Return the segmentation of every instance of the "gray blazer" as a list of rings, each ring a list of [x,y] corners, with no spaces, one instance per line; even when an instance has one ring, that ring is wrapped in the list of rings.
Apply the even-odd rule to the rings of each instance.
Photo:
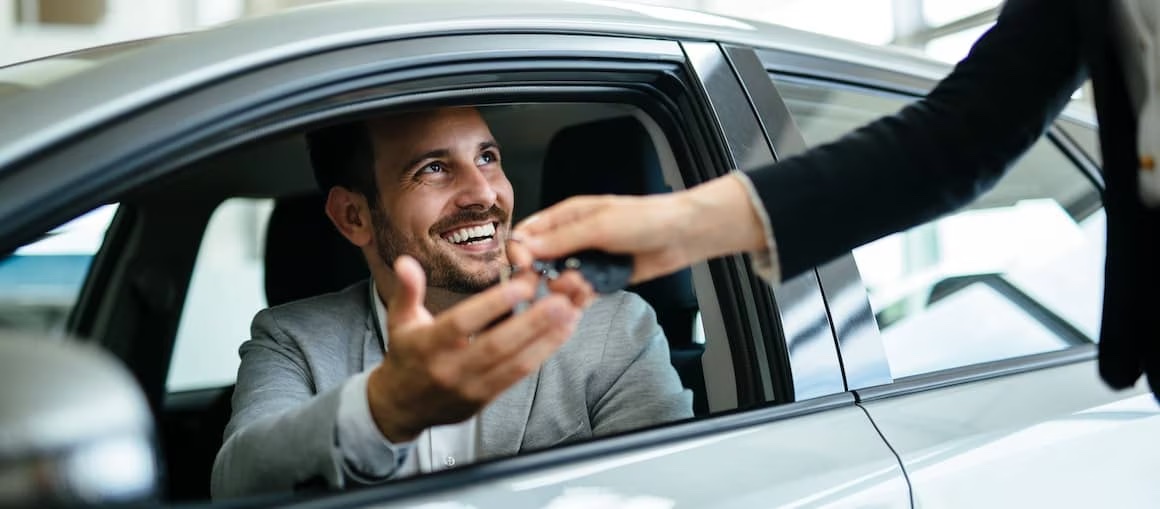
[[[263,310],[252,320],[252,338],[240,347],[241,364],[233,400],[233,414],[225,430],[225,441],[215,460],[211,488],[215,498],[275,491],[287,491],[305,483],[324,482],[334,488],[359,482],[344,474],[343,459],[335,440],[339,393],[348,378],[380,363],[384,356],[367,281],[344,290]],[[684,389],[670,363],[667,342],[650,306],[634,294],[623,292],[597,299],[582,317],[576,332],[540,369],[508,390],[483,410],[479,417],[478,460],[501,457],[600,435],[606,435],[692,416],[690,394]]]

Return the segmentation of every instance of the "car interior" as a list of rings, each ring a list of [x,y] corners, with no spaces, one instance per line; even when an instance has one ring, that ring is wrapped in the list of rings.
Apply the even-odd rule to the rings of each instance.
[[[167,500],[208,499],[210,471],[231,411],[232,386],[173,392],[166,391],[166,374],[175,358],[173,345],[194,266],[207,225],[216,208],[226,200],[239,197],[270,199],[274,203],[261,239],[264,299],[269,307],[342,288],[370,276],[360,252],[337,233],[323,211],[324,196],[315,187],[301,131],[262,140],[190,164],[175,175],[128,193],[120,201],[120,210],[93,262],[94,274],[87,279],[70,323],[80,334],[104,338],[135,338],[108,346],[126,361],[144,388],[157,416],[159,441],[164,465]],[[516,192],[514,221],[574,194],[649,194],[671,192],[658,148],[668,150],[665,139],[646,128],[647,115],[631,106],[612,104],[551,103],[494,105],[479,107],[502,147],[503,167]],[[630,289],[652,305],[669,342],[672,364],[684,385],[693,393],[695,415],[708,414],[705,374],[700,360],[706,344],[691,273],[688,269]],[[249,337],[246,329],[231,333],[235,358],[237,345]]]

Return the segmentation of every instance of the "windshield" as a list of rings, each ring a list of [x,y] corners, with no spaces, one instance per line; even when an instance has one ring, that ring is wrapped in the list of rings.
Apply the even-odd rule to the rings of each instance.
[[[39,88],[100,65],[112,59],[132,52],[153,44],[171,36],[167,36],[112,44],[37,59],[0,67],[0,97],[12,96],[22,92]]]

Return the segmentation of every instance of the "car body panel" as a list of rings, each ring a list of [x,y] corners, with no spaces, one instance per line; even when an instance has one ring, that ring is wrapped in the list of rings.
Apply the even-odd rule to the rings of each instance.
[[[1155,473],[1160,471],[1160,442],[1154,439],[1160,428],[1160,409],[1143,381],[1131,390],[1113,391],[1100,380],[1090,360],[890,397],[878,397],[862,403],[906,465],[917,507],[1153,507],[1160,498],[1160,484],[1155,482]]]
[[[756,507],[909,507],[907,484],[894,457],[857,406],[850,404],[823,412],[655,447],[498,479],[481,485],[449,490],[374,507],[599,507],[610,506],[675,507],[707,507],[746,509]]]

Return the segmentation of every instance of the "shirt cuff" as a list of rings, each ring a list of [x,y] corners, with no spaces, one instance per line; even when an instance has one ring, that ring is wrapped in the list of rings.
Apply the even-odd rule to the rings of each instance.
[[[337,444],[343,458],[344,471],[355,480],[365,483],[387,479],[400,469],[413,448],[414,442],[394,444],[381,434],[370,412],[367,393],[367,387],[370,371],[365,371],[349,379],[341,390],[338,407],[337,426]]]
[[[753,209],[759,218],[764,234],[764,243],[766,247],[765,251],[749,252],[755,271],[772,286],[778,286],[781,282],[781,274],[779,260],[777,254],[777,247],[768,213],[750,178],[743,171],[733,171],[729,174],[733,176],[745,187]]]

